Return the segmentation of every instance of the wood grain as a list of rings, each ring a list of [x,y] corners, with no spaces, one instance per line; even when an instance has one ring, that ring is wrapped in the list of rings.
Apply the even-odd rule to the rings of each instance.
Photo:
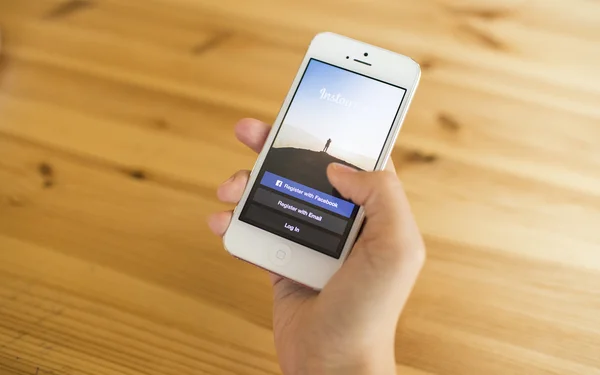
[[[600,3],[588,0],[556,1],[480,0],[400,2],[393,0],[307,0],[300,2],[222,0],[0,0],[2,47],[0,54],[0,374],[279,374],[271,334],[271,292],[264,272],[230,258],[204,225],[207,214],[226,207],[216,201],[214,189],[236,169],[252,167],[254,155],[236,142],[231,128],[238,118],[254,116],[272,122],[311,37],[320,30],[334,31],[410,55],[423,64],[423,81],[393,155],[428,246],[429,260],[399,325],[396,349],[399,373],[412,375],[473,374],[600,374],[600,125]]]

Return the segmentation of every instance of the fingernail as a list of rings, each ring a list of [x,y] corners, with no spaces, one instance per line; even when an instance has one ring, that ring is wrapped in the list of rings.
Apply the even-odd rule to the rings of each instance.
[[[358,170],[349,166],[339,163],[332,163],[332,168],[337,172],[347,173],[354,172],[358,172]]]
[[[233,175],[228,179],[221,184],[222,185],[228,184],[235,180],[236,176],[236,174]]]

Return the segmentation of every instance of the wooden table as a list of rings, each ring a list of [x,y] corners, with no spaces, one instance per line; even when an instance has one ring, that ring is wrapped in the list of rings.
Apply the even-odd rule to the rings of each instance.
[[[239,117],[256,117],[272,122],[312,35],[328,29],[413,56],[424,68],[422,84],[393,154],[428,246],[428,263],[399,325],[396,351],[399,373],[412,375],[473,374],[600,374],[600,2],[589,0],[433,0],[411,1],[389,0],[0,0],[0,23],[4,39],[0,72],[0,374],[279,374],[272,341],[270,288],[264,272],[229,257],[204,224],[207,213],[224,208],[215,198],[215,188],[235,170],[252,166],[255,156],[235,141],[231,127]]]

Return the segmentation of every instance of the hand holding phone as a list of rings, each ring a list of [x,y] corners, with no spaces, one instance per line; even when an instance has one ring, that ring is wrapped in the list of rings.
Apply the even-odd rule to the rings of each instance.
[[[357,172],[341,167],[329,166],[327,173],[332,183],[344,197],[364,206],[367,219],[361,235],[347,260],[320,293],[275,275],[271,276],[274,289],[274,332],[278,356],[284,375],[301,374],[376,374],[380,375],[395,374],[394,343],[396,323],[425,259],[425,247],[391,160],[383,172]],[[269,126],[257,120],[246,119],[236,124],[236,135],[239,140],[257,152],[262,149],[270,130]],[[225,202],[238,203],[249,180],[249,171],[239,171],[219,188],[218,197]],[[232,211],[213,214],[209,221],[212,231],[222,237],[232,219]]]
[[[313,39],[280,112],[261,150],[224,238],[224,246],[233,256],[315,289],[321,289],[341,266],[349,254],[362,224],[364,210],[359,203],[343,195],[331,182],[327,174],[327,167],[334,162],[353,169],[365,171],[382,170],[387,163],[400,128],[419,81],[420,69],[417,63],[405,56],[331,33],[321,33]]]

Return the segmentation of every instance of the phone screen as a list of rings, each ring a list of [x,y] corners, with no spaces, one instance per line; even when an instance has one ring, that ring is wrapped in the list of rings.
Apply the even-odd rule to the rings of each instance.
[[[329,164],[336,162],[361,170],[373,171],[376,166],[406,93],[404,88],[311,58],[308,64],[278,131],[240,215],[242,221],[335,258],[339,258],[358,211],[358,206],[342,197],[327,179],[326,170]]]

